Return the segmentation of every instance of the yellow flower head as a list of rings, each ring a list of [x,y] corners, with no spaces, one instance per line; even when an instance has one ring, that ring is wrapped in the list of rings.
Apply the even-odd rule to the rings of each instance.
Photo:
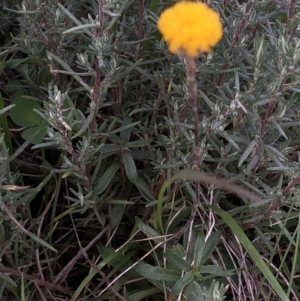
[[[169,50],[173,53],[179,52],[183,50],[186,54],[192,57],[197,57],[202,52],[209,52],[212,46],[216,45],[222,37],[222,26],[219,15],[218,13],[211,9],[205,3],[187,2],[178,2],[172,7],[165,10],[161,15],[158,21],[158,28],[163,35],[163,39],[169,43]]]

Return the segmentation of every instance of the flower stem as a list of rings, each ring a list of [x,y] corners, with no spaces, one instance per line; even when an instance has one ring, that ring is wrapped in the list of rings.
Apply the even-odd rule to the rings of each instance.
[[[194,150],[191,159],[193,163],[193,168],[200,172],[200,161],[201,153],[200,155],[199,132],[199,118],[197,98],[197,86],[196,79],[197,61],[197,57],[186,56],[187,76],[187,81],[189,98],[189,102],[191,110],[194,127]],[[174,240],[175,245],[181,237],[181,235],[187,231],[187,230],[192,231],[194,220],[196,216],[198,207],[200,203],[201,187],[199,182],[195,182],[195,198],[193,201],[193,206],[190,217],[184,227],[177,233]]]
[[[197,97],[197,89],[196,76],[197,62],[197,58],[188,56],[186,57],[187,67],[187,83],[188,87],[189,101],[191,108],[192,117],[194,125],[194,150],[192,158],[194,167],[196,170],[200,170],[200,155],[199,132],[199,117]]]

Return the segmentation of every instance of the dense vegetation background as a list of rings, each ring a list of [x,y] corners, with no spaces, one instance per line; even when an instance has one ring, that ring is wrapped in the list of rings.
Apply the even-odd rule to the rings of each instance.
[[[211,176],[233,183],[257,196],[254,202],[235,190],[220,189],[193,170],[194,129],[186,82],[186,63],[183,58],[170,54],[155,26],[161,11],[178,1],[136,0],[15,0],[9,1],[1,0],[0,19],[0,115],[1,127],[0,144],[0,294],[5,301],[12,300],[131,300],[300,300],[299,280],[300,260],[299,184],[300,100],[300,4],[294,0],[281,1],[219,0],[205,1],[220,14],[224,28],[223,38],[210,54],[201,56],[198,61],[197,79],[201,156],[201,170]]]

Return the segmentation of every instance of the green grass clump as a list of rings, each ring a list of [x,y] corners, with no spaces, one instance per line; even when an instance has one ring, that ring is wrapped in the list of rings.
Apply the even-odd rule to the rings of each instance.
[[[299,4],[296,0],[286,1],[215,0],[210,4],[221,16],[224,31],[222,40],[209,54],[200,56],[196,65],[197,97],[196,110],[199,120],[195,126],[189,94],[186,59],[170,54],[155,25],[162,11],[177,1],[133,0],[66,1],[24,0],[20,1],[4,1],[0,13],[0,145],[0,294],[3,300],[124,300],[132,301],[145,300],[300,300],[299,265],[300,224],[299,219],[300,55]],[[195,141],[200,143],[195,161]]]

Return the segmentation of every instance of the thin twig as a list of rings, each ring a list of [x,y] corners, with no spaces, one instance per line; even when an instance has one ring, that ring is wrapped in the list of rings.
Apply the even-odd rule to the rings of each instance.
[[[3,265],[0,265],[0,272],[7,273],[8,273],[15,276],[22,277],[22,275],[24,279],[32,281],[38,285],[41,286],[49,288],[51,290],[55,290],[66,294],[70,294],[71,292],[71,290],[69,288],[58,285],[50,282],[44,281],[40,279],[34,278],[37,276],[33,276],[23,273],[21,273],[21,271],[17,269],[8,267]]]
[[[111,282],[96,296],[98,297],[100,296],[106,291],[118,280],[129,271],[135,267],[141,260],[143,260],[151,254],[152,252],[163,244],[164,244],[168,241],[173,239],[175,237],[173,236],[172,236],[167,239],[159,243],[149,251],[141,258],[129,267],[126,269],[121,273]]]
[[[98,241],[106,232],[109,228],[109,225],[107,225],[88,245],[84,248],[79,250],[76,256],[74,256],[73,260],[72,258],[69,262],[61,271],[56,277],[53,283],[57,284],[64,280],[72,269],[73,267],[80,258]]]

